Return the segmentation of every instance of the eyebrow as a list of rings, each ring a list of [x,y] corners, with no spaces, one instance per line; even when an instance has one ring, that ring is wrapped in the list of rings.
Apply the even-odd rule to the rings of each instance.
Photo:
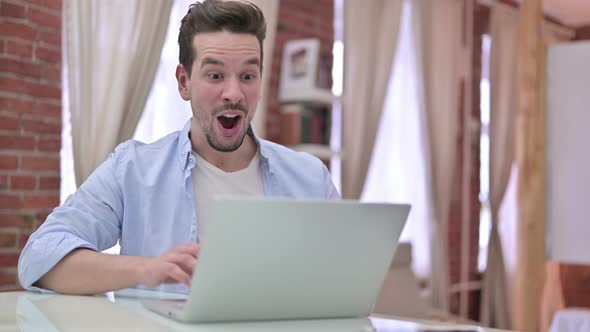
[[[224,64],[222,61],[214,59],[209,57],[205,57],[202,61],[201,64],[201,68],[207,65],[219,65],[223,66]]]
[[[260,67],[260,60],[257,58],[252,58],[248,60],[245,63],[245,64],[250,65],[258,65],[256,66]]]
[[[201,68],[202,68],[207,65],[217,65],[224,66],[224,62],[210,57],[204,57],[201,63]],[[260,67],[260,62],[258,58],[252,58],[247,60],[244,64],[247,65],[255,65],[259,67]]]

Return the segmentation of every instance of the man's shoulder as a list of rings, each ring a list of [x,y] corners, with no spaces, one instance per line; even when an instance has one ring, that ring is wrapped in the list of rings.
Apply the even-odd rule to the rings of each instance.
[[[153,160],[154,157],[165,155],[170,152],[177,151],[180,131],[176,131],[165,136],[151,143],[146,143],[132,139],[119,144],[114,151],[114,155],[119,162],[129,161],[147,158]]]
[[[260,140],[260,143],[266,155],[270,160],[273,165],[278,165],[295,168],[302,170],[305,170],[301,167],[310,168],[321,168],[323,164],[320,159],[306,152],[296,151],[287,147],[270,141]]]
[[[261,140],[262,157],[266,159],[269,167],[276,180],[278,193],[282,196],[297,198],[318,199],[336,199],[340,197],[333,184],[328,170],[325,164],[318,158],[306,152],[296,151],[275,143]]]

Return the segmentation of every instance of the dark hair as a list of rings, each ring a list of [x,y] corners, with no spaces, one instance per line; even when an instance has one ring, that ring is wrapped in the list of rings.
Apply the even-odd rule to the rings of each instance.
[[[187,13],[182,20],[178,40],[180,50],[179,55],[179,61],[185,68],[189,76],[190,76],[195,54],[192,43],[195,35],[202,32],[210,32],[227,31],[235,33],[243,33],[255,35],[259,42],[260,48],[260,66],[262,71],[263,49],[263,41],[266,35],[266,24],[264,16],[261,10],[254,4],[247,2],[213,0],[206,0],[202,2],[197,2],[191,5]]]

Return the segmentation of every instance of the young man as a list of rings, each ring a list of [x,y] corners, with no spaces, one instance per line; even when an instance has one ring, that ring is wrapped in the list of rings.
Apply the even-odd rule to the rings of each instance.
[[[259,97],[266,24],[262,13],[255,5],[230,1],[209,0],[192,5],[182,21],[179,37],[180,61],[176,71],[179,92],[183,99],[190,101],[194,117],[183,129],[149,145],[133,141],[123,142],[62,206],[55,209],[45,222],[29,239],[19,259],[19,280],[25,289],[75,294],[98,293],[132,287],[158,287],[170,291],[185,292],[198,263],[199,242],[206,234],[209,207],[213,196],[219,194],[273,196],[313,199],[339,199],[338,194],[324,165],[316,158],[304,153],[298,153],[256,137],[250,127]],[[121,255],[109,255],[99,252],[114,245],[118,239],[121,247]]]

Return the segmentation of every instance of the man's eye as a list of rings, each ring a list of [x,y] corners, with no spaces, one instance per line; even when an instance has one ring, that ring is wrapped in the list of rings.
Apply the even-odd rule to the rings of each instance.
[[[221,74],[217,73],[209,73],[208,76],[208,78],[214,80],[218,80],[222,78]]]

